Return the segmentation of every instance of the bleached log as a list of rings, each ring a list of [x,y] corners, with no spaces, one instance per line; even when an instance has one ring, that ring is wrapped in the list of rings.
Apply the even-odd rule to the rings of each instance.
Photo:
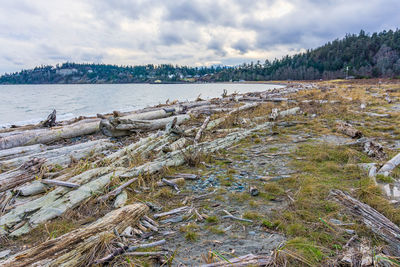
[[[115,118],[103,119],[100,123],[100,129],[104,135],[113,137],[117,137],[132,134],[129,132],[133,129],[130,125],[136,125],[140,127],[139,124],[142,121],[154,120],[169,117],[177,112],[181,112],[183,108],[179,108],[160,109],[152,111],[141,113],[133,114],[126,116]],[[164,126],[160,128],[166,127]]]
[[[286,110],[284,110],[280,112],[279,111],[279,116],[282,117],[291,116],[289,115],[294,115],[300,111],[300,107],[296,107]]]
[[[199,129],[195,137],[194,142],[196,145],[199,142],[201,137],[202,133],[207,126],[210,120],[210,116],[207,116],[203,123]]]
[[[348,194],[339,190],[331,190],[330,196],[336,201],[341,204],[354,216],[361,219],[364,224],[376,234],[386,241],[396,252],[398,257],[400,254],[400,228],[389,220],[383,215],[368,205],[357,200],[352,197]]]
[[[400,165],[400,153],[397,154],[397,155],[383,165],[381,169],[379,170],[377,174],[382,174],[386,176],[390,175],[391,172],[399,165]]]
[[[115,127],[116,130],[127,130],[133,132],[140,132],[151,131],[165,128],[167,124],[175,119],[177,120],[176,123],[178,125],[187,120],[190,119],[190,115],[180,115],[176,116],[167,118],[152,120],[130,120],[129,122],[120,124]]]
[[[80,186],[79,184],[68,182],[54,180],[48,179],[43,179],[42,178],[41,183],[48,185],[59,186],[70,188],[76,188]]]
[[[43,152],[32,154],[3,161],[0,164],[4,165],[8,167],[16,167],[30,160],[34,157],[46,159],[46,165],[56,164],[62,166],[66,166],[70,164],[72,159],[78,160],[86,156],[92,152],[96,153],[108,149],[114,145],[106,139],[102,139],[100,140],[90,141],[69,146],[61,147],[56,149],[48,150]]]
[[[76,123],[71,125],[60,127],[54,127],[50,129],[46,129],[33,131],[22,132],[18,134],[0,138],[0,150],[5,149],[22,146],[37,144],[45,144],[59,140],[72,138],[78,136],[86,135],[96,133],[99,129],[99,121],[84,123]]]
[[[46,191],[49,187],[44,184],[42,184],[39,180],[35,180],[35,181],[17,188],[13,190],[16,194],[27,197],[27,196],[31,196],[40,194],[46,192]]]
[[[133,224],[141,218],[148,209],[146,205],[140,203],[136,203],[113,211],[109,213],[92,224],[72,231],[57,238],[46,241],[34,247],[19,253],[7,259],[0,262],[0,266],[11,267],[29,266],[35,264],[38,266],[88,266],[92,264],[85,259],[87,255],[95,246],[101,242],[101,238],[106,235],[114,235],[114,229],[118,232],[122,231],[127,227]]]
[[[0,158],[1,160],[5,160],[16,157],[29,155],[45,151],[48,148],[44,145],[40,144],[35,144],[35,145],[20,147],[16,147],[8,149],[0,150]]]
[[[343,122],[338,122],[336,126],[337,130],[342,133],[351,137],[357,139],[361,138],[363,135],[360,131],[354,128],[351,124]]]

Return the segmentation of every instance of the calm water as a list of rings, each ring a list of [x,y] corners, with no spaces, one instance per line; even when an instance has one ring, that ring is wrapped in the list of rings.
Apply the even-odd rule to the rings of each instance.
[[[53,108],[57,110],[57,120],[67,119],[82,115],[93,115],[97,113],[106,113],[114,111],[112,110],[128,111],[155,105],[160,103],[164,103],[168,98],[170,101],[177,100],[181,101],[188,100],[194,100],[200,94],[203,99],[221,96],[223,89],[227,89],[229,93],[237,92],[242,93],[254,91],[262,91],[274,88],[280,88],[280,85],[257,84],[220,84],[99,84],[69,85],[0,85],[0,128],[13,124],[19,125],[38,122],[46,118]]]

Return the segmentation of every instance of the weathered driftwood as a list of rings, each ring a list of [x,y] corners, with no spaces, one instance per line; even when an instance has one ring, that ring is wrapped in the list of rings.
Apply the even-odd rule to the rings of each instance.
[[[20,185],[35,179],[37,174],[40,172],[41,168],[45,161],[46,160],[38,158],[34,158],[31,160],[26,162],[17,169],[6,172],[0,174],[0,192],[2,192]]]
[[[41,182],[47,185],[60,186],[70,188],[76,188],[80,186],[79,184],[68,182],[54,180],[48,179],[42,179]]]
[[[0,150],[0,160],[6,160],[17,157],[29,155],[42,152],[48,149],[47,146],[40,144],[35,144],[35,145],[20,147],[16,147],[8,149],[2,150]]]
[[[30,160],[34,157],[46,159],[46,165],[56,164],[62,166],[66,166],[70,164],[72,159],[77,160],[85,157],[91,153],[96,153],[108,149],[114,145],[106,139],[102,139],[100,140],[90,141],[69,146],[62,147],[28,155],[7,160],[0,162],[0,164],[9,167],[16,167],[21,165]]]
[[[21,132],[18,134],[7,136],[0,139],[0,150],[5,149],[22,146],[37,144],[44,144],[64,139],[72,138],[78,136],[86,135],[96,133],[99,129],[99,121],[93,121],[95,122],[81,123],[79,122],[71,125],[59,127],[54,127],[50,129],[33,130],[31,131]]]
[[[19,253],[5,260],[0,262],[0,266],[8,266],[12,267],[25,266],[29,266],[35,264],[38,266],[77,266],[90,265],[91,262],[85,262],[86,253],[89,253],[101,240],[102,236],[114,234],[114,229],[118,232],[122,231],[128,226],[133,224],[144,215],[148,208],[145,204],[136,203],[113,211],[95,222],[85,227],[74,230],[57,238],[46,241],[34,247]]]
[[[358,139],[362,137],[363,136],[362,132],[354,128],[351,124],[344,122],[338,122],[336,126],[337,131],[338,131],[353,138]]]
[[[203,123],[199,129],[194,139],[194,143],[197,144],[200,140],[202,133],[207,126],[210,120],[210,116],[207,116]]]
[[[56,110],[54,109],[48,116],[46,120],[42,122],[43,127],[52,127],[56,125]]]
[[[180,193],[179,186],[178,188],[177,182],[181,182],[183,181],[184,183],[184,178],[179,178],[172,180],[168,180],[164,178],[162,178],[161,182],[173,188],[177,191],[178,195]]]
[[[106,201],[110,198],[112,198],[120,194],[123,190],[124,189],[130,185],[138,180],[137,178],[133,178],[121,185],[117,188],[103,196],[98,198],[98,201]]]
[[[331,190],[330,196],[336,201],[343,205],[350,213],[356,217],[361,219],[366,226],[383,239],[390,244],[390,245],[395,251],[398,257],[400,254],[400,228],[389,220],[383,215],[368,205],[357,200],[352,197],[348,194],[339,190]]]
[[[388,176],[399,164],[400,166],[400,153],[397,154],[397,155],[383,165],[381,169],[378,172],[378,174],[383,174],[386,176]]]
[[[166,212],[154,214],[153,216],[154,218],[158,218],[174,214],[186,211],[190,208],[187,206],[182,206],[184,207],[180,207]]]
[[[51,191],[45,195],[39,198],[16,207],[0,217],[0,234],[9,234],[13,236],[17,236],[28,232],[42,223],[59,216],[69,209],[75,207],[82,202],[96,194],[101,193],[105,186],[110,183],[113,177],[117,176],[122,172],[117,170],[114,172],[109,168],[104,167],[102,168],[92,169],[71,178],[67,181],[82,185],[80,187],[74,190],[68,189],[63,187],[59,187]],[[22,227],[18,229],[14,229],[14,226],[23,221],[28,222]]]
[[[237,267],[248,266],[268,266],[272,264],[273,260],[271,256],[259,255],[247,254],[249,255],[246,255],[219,262],[201,265],[201,267],[214,267],[233,266]]]
[[[112,171],[116,167],[105,167],[89,170],[79,175],[72,177],[67,181],[81,184],[81,186],[75,190],[62,188],[58,188],[35,200],[17,207],[11,210],[0,218],[0,233],[16,236],[26,233],[40,224],[61,215],[71,208],[75,207],[90,197],[95,193],[100,193],[106,185],[108,185],[113,177],[128,178],[136,177],[143,173],[152,174],[168,166],[178,166],[186,163],[185,153],[193,153],[193,150],[211,153],[230,146],[257,131],[270,127],[274,123],[265,123],[248,130],[239,131],[209,142],[200,143],[196,146],[190,146],[186,148],[166,154],[152,161],[128,170],[117,170],[114,174]],[[27,222],[23,227],[16,229],[13,228],[23,220]],[[120,151],[115,153],[119,155],[124,152]]]
[[[386,156],[386,154],[383,149],[383,146],[375,141],[368,139],[366,139],[363,143],[363,150],[368,156],[377,158],[377,159],[381,160],[385,158]]]
[[[152,111],[141,113],[132,114],[127,116],[119,117],[112,117],[107,119],[103,119],[100,123],[100,129],[104,135],[109,136],[115,137],[129,135],[131,134],[130,130],[137,130],[138,127],[145,127],[147,126],[141,126],[140,122],[159,119],[169,117],[178,112],[178,113],[182,111],[182,108],[170,108],[166,109],[160,109]],[[146,128],[141,130],[146,131]],[[165,125],[161,127],[162,129]]]
[[[117,256],[125,253],[126,252],[132,252],[138,249],[144,248],[148,248],[162,245],[166,243],[166,240],[164,239],[162,240],[146,244],[142,244],[134,246],[125,246],[121,248],[119,248],[112,253],[103,258],[99,259],[94,262],[96,264],[103,264],[109,262]]]
[[[37,195],[45,192],[49,187],[44,184],[43,184],[38,180],[36,180],[28,184],[24,185],[20,187],[15,188],[13,191],[17,194],[21,196],[26,196],[24,197],[30,196]]]

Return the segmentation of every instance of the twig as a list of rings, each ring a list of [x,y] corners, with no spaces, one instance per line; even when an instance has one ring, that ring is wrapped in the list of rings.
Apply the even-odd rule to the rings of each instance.
[[[170,211],[156,214],[153,215],[154,218],[164,217],[165,216],[175,214],[180,212],[185,211],[189,208],[188,206],[185,206],[171,210]]]
[[[124,246],[123,248],[119,248],[117,249],[112,253],[102,258],[95,261],[94,264],[101,264],[109,262],[117,256],[123,254],[127,252],[132,252],[138,249],[142,248],[146,248],[158,246],[163,244],[167,242],[166,241],[165,239],[151,243],[146,244],[142,244],[135,246]]]
[[[105,195],[99,198],[98,197],[98,202],[103,201],[105,201],[112,197],[114,197],[121,193],[123,189],[131,184],[136,181],[137,181],[137,178],[133,178],[112,191]]]
[[[163,183],[167,184],[167,185],[172,187],[176,190],[179,195],[180,191],[177,185],[177,184],[172,181],[168,180],[164,178],[162,180]]]

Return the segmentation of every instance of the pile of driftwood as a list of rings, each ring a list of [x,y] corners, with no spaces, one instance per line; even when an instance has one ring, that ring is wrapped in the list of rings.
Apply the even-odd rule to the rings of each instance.
[[[149,175],[162,171],[164,167],[181,165],[188,162],[188,156],[197,153],[211,153],[230,146],[260,130],[270,128],[275,122],[268,122],[269,113],[265,115],[266,121],[258,125],[256,120],[232,131],[227,131],[225,136],[202,142],[203,133],[217,128],[233,115],[252,109],[260,105],[259,101],[248,100],[237,94],[229,96],[225,94],[222,98],[181,103],[145,109],[129,113],[116,112],[106,115],[98,114],[98,118],[83,118],[66,122],[56,122],[56,112],[51,113],[45,122],[37,126],[8,129],[0,132],[0,235],[7,237],[17,237],[28,233],[36,227],[62,215],[94,197],[100,202],[107,202],[115,209],[95,222],[29,249],[18,253],[0,262],[1,266],[27,266],[34,263],[44,266],[78,266],[84,262],[89,264],[110,262],[120,254],[128,253],[135,255],[137,249],[152,246],[162,246],[166,241],[146,242],[146,236],[162,232],[158,220],[177,213],[184,212],[193,214],[197,217],[201,217],[197,210],[190,206],[184,206],[177,210],[153,214],[151,220],[149,210],[157,210],[152,203],[126,205],[128,187],[138,184],[138,176]],[[197,179],[194,175],[182,174],[177,177],[165,177],[156,184],[160,187],[168,186],[180,193],[179,183],[188,179]],[[276,91],[253,93],[254,97],[280,97],[309,87],[297,87]],[[95,253],[106,236],[112,236],[118,245],[102,255]],[[113,141],[115,137],[136,135],[138,132],[142,138],[122,147]],[[300,112],[298,108],[281,111],[276,111],[273,120]],[[193,125],[190,119],[201,114],[207,115],[202,123]],[[242,261],[255,262],[265,259],[257,256],[245,256]],[[113,190],[108,192],[109,185],[118,178],[121,183]],[[150,158],[142,163],[131,164],[131,160],[137,158]],[[74,168],[82,162],[86,164],[82,170],[78,171]],[[149,256],[166,255],[166,251],[162,250]],[[212,114],[219,114],[218,119],[210,119]],[[75,138],[82,136],[88,136],[93,138]]]

